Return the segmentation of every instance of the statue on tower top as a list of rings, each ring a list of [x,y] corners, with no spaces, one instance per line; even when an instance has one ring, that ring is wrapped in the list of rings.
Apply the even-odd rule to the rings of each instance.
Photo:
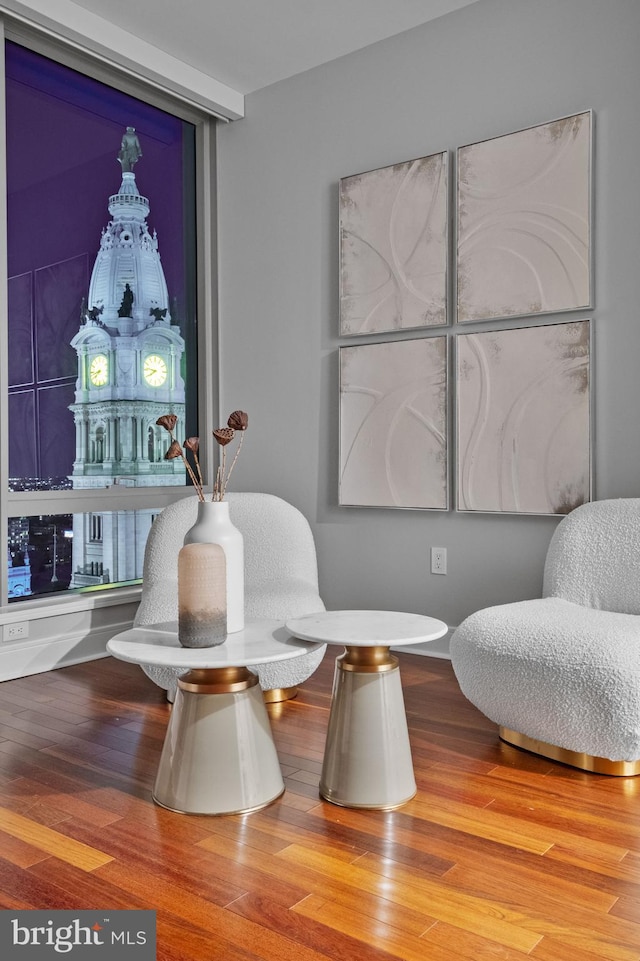
[[[141,147],[134,127],[128,126],[122,138],[121,148],[117,158],[120,164],[123,172],[132,172],[135,163],[139,160],[142,155]]]
[[[118,310],[118,316],[122,318],[131,317],[131,313],[134,301],[134,294],[128,282],[126,283],[120,308]]]

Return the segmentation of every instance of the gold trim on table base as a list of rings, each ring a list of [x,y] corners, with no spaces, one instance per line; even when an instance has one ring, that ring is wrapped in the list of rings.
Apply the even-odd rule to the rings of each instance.
[[[223,668],[205,668],[193,669],[178,678],[178,686],[181,690],[198,694],[215,694],[238,693],[249,689],[258,683],[258,677],[245,667],[225,667]]]
[[[504,727],[499,726],[499,737],[507,743],[535,754],[593,773],[622,777],[640,775],[640,760],[632,761],[615,761],[605,758],[569,750],[538,740]]]
[[[367,810],[387,812],[397,810],[404,806],[416,796],[417,789],[413,794],[400,801],[384,804],[377,803],[371,804],[352,803],[351,801],[340,800],[328,793],[319,792],[319,796],[323,799],[337,806],[362,810]]]
[[[255,805],[256,806],[235,810],[213,811],[206,810],[204,811],[186,811],[180,808],[172,807],[152,795],[153,802],[166,810],[177,814],[216,817],[220,817],[251,814],[263,809],[273,804],[284,794],[285,787],[273,798]]]
[[[390,654],[389,646],[378,645],[366,646],[352,646],[346,645],[344,654],[336,658],[336,667],[340,670],[361,673],[380,673],[393,670],[398,664],[398,660],[395,656]]]

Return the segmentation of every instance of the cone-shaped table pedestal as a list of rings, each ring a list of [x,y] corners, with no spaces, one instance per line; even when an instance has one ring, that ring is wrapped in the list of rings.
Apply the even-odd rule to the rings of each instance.
[[[336,660],[331,707],[320,786],[320,795],[330,802],[343,806],[384,810],[396,808],[410,800],[416,792],[416,787],[398,661],[390,652],[389,647],[423,642],[436,639],[446,634],[447,626],[441,621],[421,615],[380,611],[334,611],[309,615],[287,621],[286,628],[297,637],[342,645],[347,649]]]
[[[308,653],[318,646],[294,639],[278,620],[247,619],[244,630],[228,635],[223,644],[209,648],[185,649],[179,644],[176,623],[136,628],[118,635],[108,642],[107,649],[118,658],[136,663],[182,668],[187,672],[179,678],[176,698],[168,725],[153,794],[154,800],[161,806],[184,813],[212,815],[249,813],[269,804],[283,793],[284,785],[268,716],[257,676],[246,668],[253,665],[282,660]]]

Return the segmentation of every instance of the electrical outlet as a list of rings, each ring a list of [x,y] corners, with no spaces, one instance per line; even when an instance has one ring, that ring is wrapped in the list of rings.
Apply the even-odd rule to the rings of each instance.
[[[446,548],[436,547],[431,547],[431,573],[445,575],[447,572],[447,552]]]
[[[13,641],[29,637],[29,624],[28,620],[23,622],[16,622],[5,624],[3,628],[3,640],[6,642]]]

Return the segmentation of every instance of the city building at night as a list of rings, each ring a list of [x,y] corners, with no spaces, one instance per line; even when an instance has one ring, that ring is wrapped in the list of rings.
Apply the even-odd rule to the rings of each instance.
[[[123,174],[118,192],[108,198],[108,208],[112,218],[102,232],[80,327],[71,343],[77,354],[78,371],[73,412],[76,434],[76,451],[71,478],[73,489],[92,489],[120,485],[131,487],[186,484],[182,459],[164,460],[170,438],[166,431],[155,423],[162,414],[171,413],[177,415],[176,436],[184,437],[185,387],[181,366],[185,345],[178,325],[173,322],[157,236],[146,226],[150,208],[148,199],[139,193],[133,168],[143,154],[134,128],[129,126],[124,133],[118,158]],[[84,587],[141,578],[146,537],[157,510],[91,512],[73,516],[73,554],[71,587]]]

